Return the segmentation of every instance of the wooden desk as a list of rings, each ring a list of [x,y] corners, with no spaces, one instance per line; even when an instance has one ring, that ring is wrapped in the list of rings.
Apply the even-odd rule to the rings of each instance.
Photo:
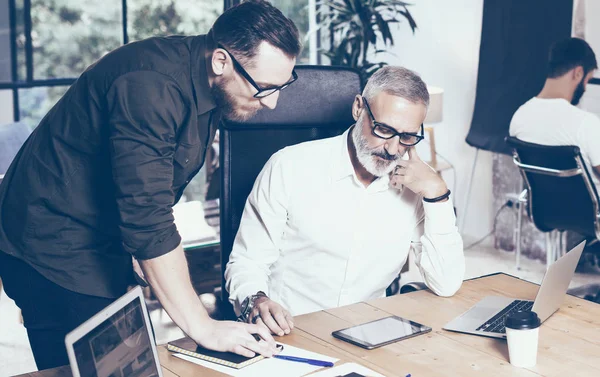
[[[547,320],[540,329],[537,367],[527,369],[515,368],[509,364],[506,341],[502,340],[450,332],[441,329],[443,325],[466,310],[486,295],[506,296],[533,300],[539,286],[504,274],[497,274],[465,282],[455,297],[447,298],[438,297],[427,291],[422,291],[361,303],[302,316],[295,319],[296,326],[330,343],[332,347],[346,351],[359,358],[381,366],[386,370],[385,375],[405,377],[408,373],[416,376],[600,376],[600,305],[568,295],[560,310]],[[431,333],[370,351],[356,347],[331,337],[331,331],[387,316],[391,314],[397,315],[416,320],[433,328]]]
[[[416,377],[429,376],[583,376],[600,376],[600,305],[568,295],[561,309],[546,321],[540,329],[540,335],[537,367],[527,369],[516,368],[509,364],[506,342],[502,340],[449,332],[441,329],[443,325],[466,310],[486,295],[504,295],[517,298],[534,299],[538,286],[504,274],[497,274],[465,282],[459,292],[452,298],[438,297],[428,291],[419,291],[304,315],[295,318],[296,330],[281,340],[293,345],[339,358],[338,365],[348,361],[358,362],[387,376],[397,376],[404,377],[409,373]],[[413,319],[434,328],[431,333],[369,351],[331,337],[331,331],[387,316],[391,314]],[[159,349],[161,363],[166,377],[178,376],[183,377],[202,375],[208,377],[223,375],[171,356],[162,345]],[[68,369],[64,369],[23,375],[33,377],[59,377],[68,376]]]

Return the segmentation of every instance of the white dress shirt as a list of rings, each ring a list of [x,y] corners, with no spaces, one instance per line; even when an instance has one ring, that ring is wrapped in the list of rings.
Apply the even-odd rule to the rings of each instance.
[[[241,302],[248,296],[261,291],[295,315],[354,303],[384,296],[387,287],[399,273],[407,258],[411,244],[416,256],[415,261],[428,287],[437,294],[443,296],[453,295],[461,286],[465,269],[462,240],[455,225],[455,217],[452,202],[426,203],[417,195],[407,189],[399,190],[389,186],[389,176],[379,178],[366,187],[359,182],[351,162],[347,144],[348,130],[341,136],[303,143],[283,149],[273,155],[261,171],[248,198],[225,274],[227,288],[230,293],[230,300],[239,315]]]

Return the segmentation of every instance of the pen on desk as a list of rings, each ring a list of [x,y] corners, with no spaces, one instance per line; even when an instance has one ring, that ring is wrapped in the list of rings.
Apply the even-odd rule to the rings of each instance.
[[[333,367],[334,363],[333,362],[311,359],[303,358],[291,356],[278,355],[274,355],[273,357],[279,359],[291,361],[307,363],[311,365],[319,366],[324,367]]]

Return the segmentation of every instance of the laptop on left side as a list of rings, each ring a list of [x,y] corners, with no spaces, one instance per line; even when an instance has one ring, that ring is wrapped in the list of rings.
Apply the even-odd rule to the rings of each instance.
[[[65,342],[72,372],[74,377],[85,377],[89,376],[106,377],[163,377],[155,342],[151,330],[152,329],[141,287],[137,286],[75,329],[66,335]]]

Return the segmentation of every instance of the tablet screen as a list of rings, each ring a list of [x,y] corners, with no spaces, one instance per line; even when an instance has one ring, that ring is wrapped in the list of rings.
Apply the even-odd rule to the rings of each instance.
[[[430,332],[431,328],[409,320],[395,316],[381,319],[334,332],[334,336],[343,338],[352,341],[361,345],[373,347],[399,340],[405,338],[414,336],[420,333]]]

